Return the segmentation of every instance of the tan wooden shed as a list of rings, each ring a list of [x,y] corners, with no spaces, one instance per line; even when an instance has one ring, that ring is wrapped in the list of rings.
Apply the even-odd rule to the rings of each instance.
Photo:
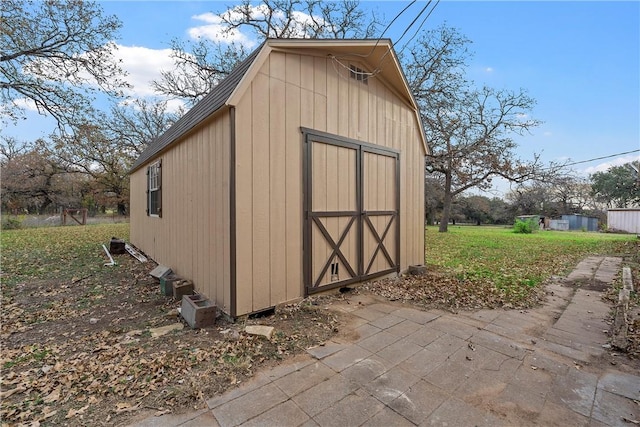
[[[265,310],[313,293],[403,271],[410,265],[424,263],[424,159],[427,149],[415,103],[390,40],[311,40],[269,39],[257,49],[214,89],[147,149],[136,162],[131,171],[131,242],[152,258],[194,282],[196,290],[216,302],[220,309],[233,317]]]

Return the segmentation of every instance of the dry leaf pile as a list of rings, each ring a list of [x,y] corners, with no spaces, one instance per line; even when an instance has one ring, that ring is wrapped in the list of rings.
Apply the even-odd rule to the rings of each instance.
[[[408,275],[403,277],[382,280],[365,284],[363,288],[373,293],[393,301],[398,301],[411,303],[428,308],[440,308],[448,310],[492,308],[525,308],[532,307],[540,303],[544,297],[544,290],[543,286],[533,287],[522,287],[520,292],[515,291],[511,288],[505,289],[499,289],[490,281],[460,279],[454,275],[439,271],[433,267],[426,274],[419,276]]]

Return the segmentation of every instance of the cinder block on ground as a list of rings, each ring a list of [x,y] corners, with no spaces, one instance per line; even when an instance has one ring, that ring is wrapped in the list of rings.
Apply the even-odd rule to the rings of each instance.
[[[160,279],[160,277],[166,276],[172,273],[172,269],[168,267],[163,265],[158,265],[157,267],[153,269],[150,273],[151,276],[157,279]]]
[[[427,272],[427,267],[424,265],[410,265],[407,270],[407,274],[409,275],[420,276],[425,275]]]
[[[117,237],[112,237],[110,241],[110,245],[109,252],[112,254],[122,254],[126,253],[125,246],[125,241],[120,239],[115,238]]]
[[[189,325],[192,328],[203,328],[208,326],[212,326],[215,322],[216,314],[216,306],[208,299],[202,295],[185,295],[182,297],[181,310],[181,315]]]
[[[174,274],[168,274],[170,275],[160,277],[160,286],[161,294],[167,296],[173,296],[174,292],[174,282],[182,280],[180,277]]]
[[[184,295],[192,295],[194,292],[194,286],[192,281],[188,280],[179,280],[173,282],[173,293],[174,299],[181,301]]]

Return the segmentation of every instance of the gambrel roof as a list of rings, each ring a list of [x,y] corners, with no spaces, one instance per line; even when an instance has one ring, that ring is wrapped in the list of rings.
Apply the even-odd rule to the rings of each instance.
[[[355,60],[366,63],[381,76],[393,92],[416,111],[416,119],[421,130],[422,142],[425,153],[429,152],[425,140],[417,105],[409,88],[391,41],[387,39],[366,39],[362,40],[346,39],[268,39],[256,49],[209,93],[183,116],[162,135],[150,143],[131,168],[131,173],[151,160],[164,150],[180,139],[217,111],[236,104],[248,85],[273,50],[307,54],[317,55],[319,51],[326,55],[340,58],[346,61]]]

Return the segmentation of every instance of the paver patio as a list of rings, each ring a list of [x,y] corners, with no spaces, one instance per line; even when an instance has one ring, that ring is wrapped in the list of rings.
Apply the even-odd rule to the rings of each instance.
[[[625,371],[622,364],[604,367],[590,362],[602,356],[608,339],[606,319],[610,307],[601,301],[599,291],[573,288],[557,283],[547,287],[550,297],[544,306],[533,310],[484,310],[454,314],[436,310],[422,311],[403,304],[388,303],[371,296],[354,295],[349,302],[334,304],[331,309],[347,312],[359,321],[353,324],[360,337],[353,342],[336,340],[308,350],[306,357],[259,374],[249,383],[207,401],[208,409],[186,414],[144,419],[135,426],[401,426],[424,425],[451,426],[573,425],[578,426],[628,426],[640,419],[640,374]],[[589,257],[570,274],[573,279],[612,282],[620,267],[620,259]]]

